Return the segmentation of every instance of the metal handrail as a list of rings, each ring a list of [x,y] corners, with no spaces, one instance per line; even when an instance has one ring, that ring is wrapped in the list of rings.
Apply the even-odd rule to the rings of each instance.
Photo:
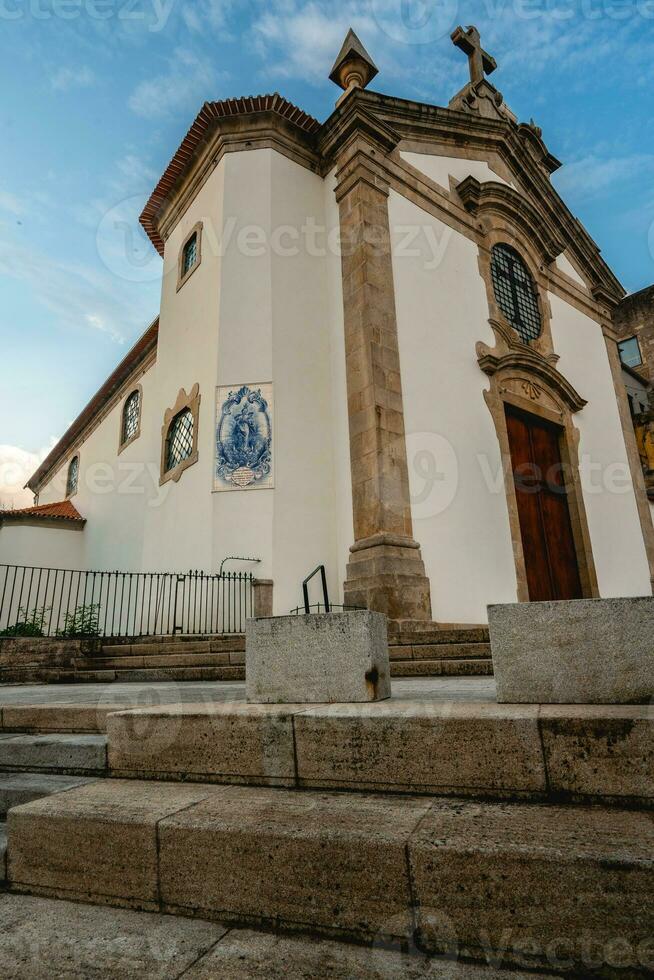
[[[305,614],[309,616],[311,607],[309,601],[308,584],[313,577],[320,571],[321,576],[324,604],[326,613],[330,613],[330,608],[325,567],[322,564],[318,566],[304,579],[302,584]]]
[[[229,556],[224,558],[221,562],[219,570],[219,574],[223,574],[223,566],[225,562],[233,560],[256,563],[261,563],[262,559],[258,558],[254,558],[235,556]]]

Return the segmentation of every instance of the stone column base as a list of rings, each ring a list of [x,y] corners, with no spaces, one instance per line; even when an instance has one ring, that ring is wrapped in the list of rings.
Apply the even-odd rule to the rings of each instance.
[[[253,592],[253,614],[254,618],[259,618],[272,617],[273,613],[273,580],[263,579],[255,579],[252,584]]]
[[[407,620],[431,621],[430,582],[426,575],[419,544],[411,538],[389,534],[377,534],[355,543],[350,549],[351,557],[347,567],[347,578],[344,584],[344,605],[357,606],[384,613],[390,620],[398,621]]]

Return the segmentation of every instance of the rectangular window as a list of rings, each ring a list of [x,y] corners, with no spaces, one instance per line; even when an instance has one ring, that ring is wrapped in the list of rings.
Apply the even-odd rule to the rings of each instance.
[[[186,275],[195,264],[197,257],[197,235],[195,232],[185,245],[184,248],[182,274]]]
[[[621,360],[623,364],[629,367],[636,367],[642,364],[642,358],[637,337],[631,337],[619,343],[618,346]]]

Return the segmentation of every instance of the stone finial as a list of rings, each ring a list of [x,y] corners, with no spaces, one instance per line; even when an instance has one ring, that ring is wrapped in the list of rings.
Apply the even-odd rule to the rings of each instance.
[[[459,25],[451,35],[452,42],[468,56],[469,63],[471,84],[475,85],[484,80],[485,75],[492,73],[498,67],[495,59],[482,48],[479,30],[474,26],[469,26],[465,30]]]
[[[378,69],[359,39],[351,28],[347,35],[329,76],[330,80],[342,88],[346,95],[355,88],[365,88],[378,73]],[[341,96],[340,101],[346,96]]]

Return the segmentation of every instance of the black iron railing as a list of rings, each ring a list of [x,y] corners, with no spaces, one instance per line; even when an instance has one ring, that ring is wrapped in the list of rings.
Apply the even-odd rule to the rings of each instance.
[[[321,578],[321,583],[322,587],[324,611],[330,613],[330,606],[325,566],[321,564],[314,569],[303,581],[302,585],[304,606],[305,614],[310,614],[311,609],[309,597],[309,591],[308,587],[309,583],[314,576],[319,573]]]
[[[243,572],[211,573],[192,571],[183,574],[81,571],[0,564],[0,635],[47,636],[71,636],[94,635],[105,637],[183,634],[243,633],[246,619],[253,615],[253,574]]]

